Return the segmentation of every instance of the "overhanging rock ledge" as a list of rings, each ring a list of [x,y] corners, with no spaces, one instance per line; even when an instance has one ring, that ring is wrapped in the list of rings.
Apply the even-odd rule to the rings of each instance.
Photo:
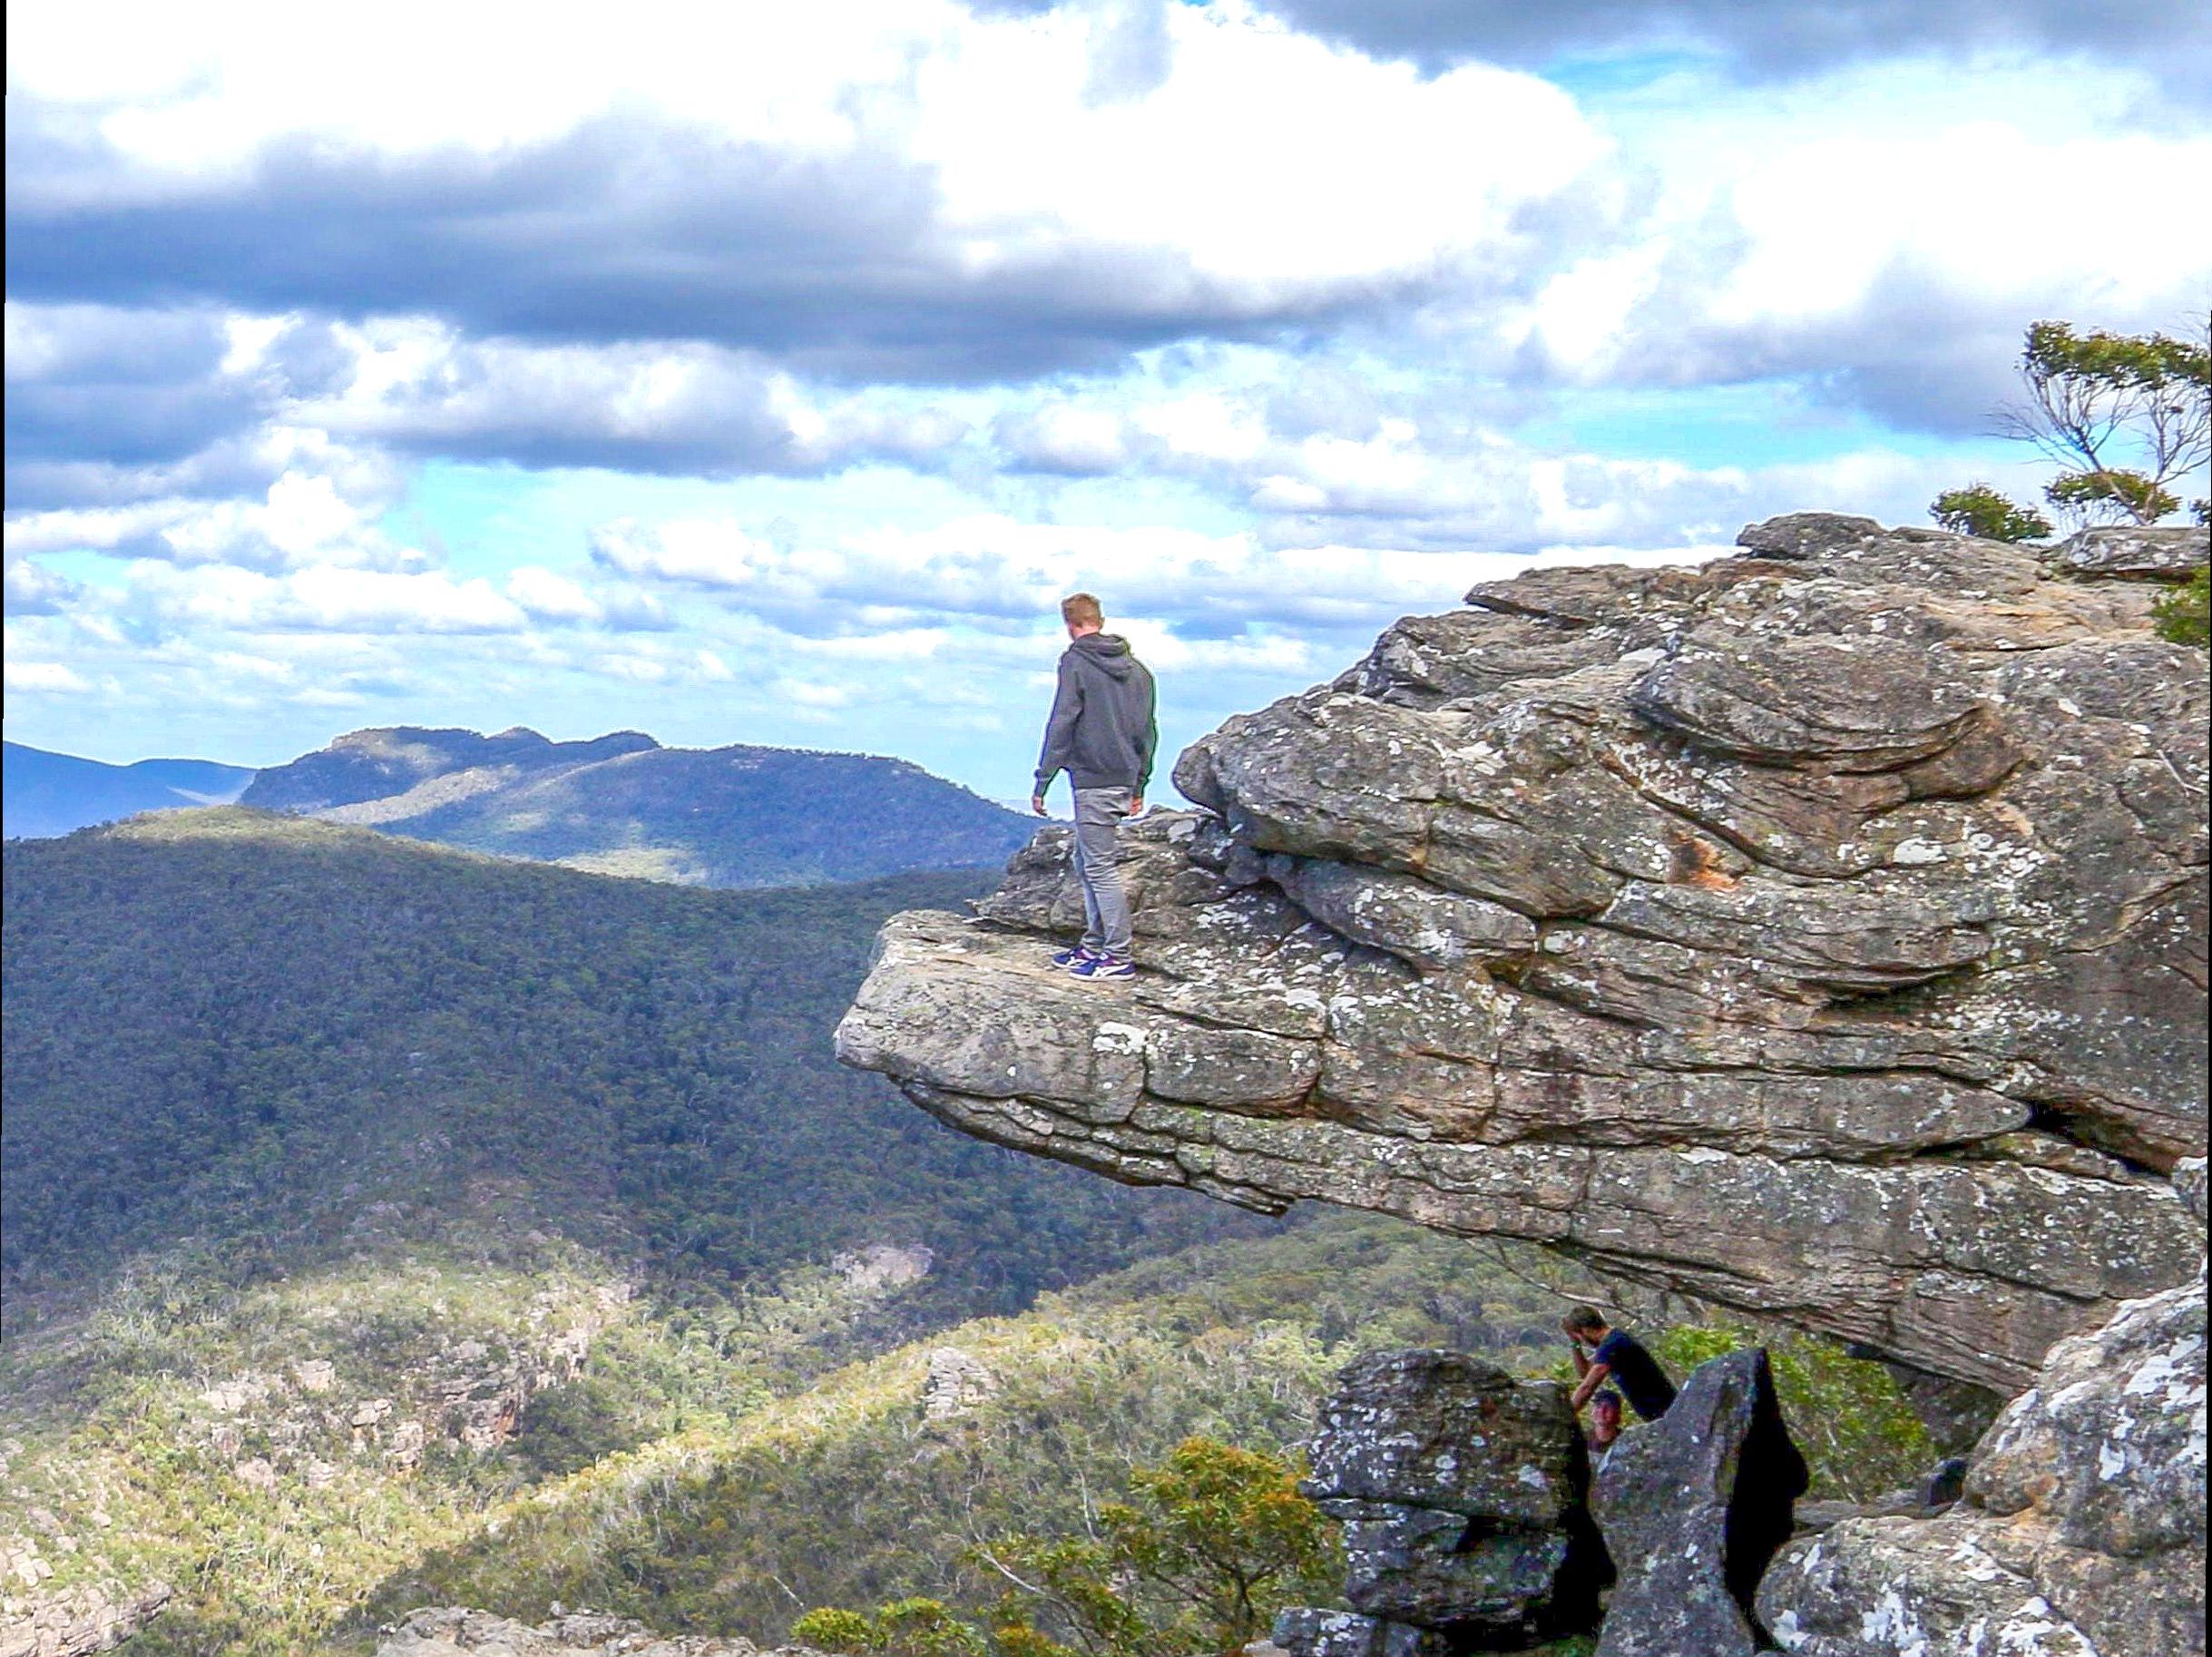
[[[1452,1233],[1529,1239],[1672,1289],[1855,1339],[1922,1371],[2008,1389],[2026,1385],[2052,1343],[2196,1272],[2204,1236],[2165,1176],[2205,1146],[2207,691],[2203,655],[2157,639],[2148,618],[2159,582],[2091,570],[2178,572],[2205,560],[2201,531],[2131,531],[2140,546],[2037,550],[1808,513],[1747,528],[1742,554],[1690,569],[1547,569],[1474,589],[1467,610],[1399,622],[1340,680],[1230,721],[1183,754],[1175,780],[1203,811],[1154,814],[1123,837],[1144,971],[1116,985],[1075,984],[1050,969],[1047,945],[1081,924],[1062,829],[1042,831],[974,919],[925,911],[895,917],[837,1039],[842,1059],[894,1076],[917,1103],[970,1132],[1132,1181],[1180,1184],[1262,1210],[1309,1198],[1395,1214]]]

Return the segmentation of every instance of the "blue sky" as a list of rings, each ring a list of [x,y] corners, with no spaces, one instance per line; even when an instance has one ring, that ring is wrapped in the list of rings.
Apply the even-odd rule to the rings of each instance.
[[[1542,9],[1482,0],[842,0],[798,9],[641,5],[621,16],[419,5],[271,30],[257,7],[13,6],[7,106],[6,732],[13,740],[119,760],[167,753],[273,763],[365,724],[531,725],[563,738],[631,726],[686,745],[761,740],[901,754],[1002,798],[1024,789],[1066,590],[1093,588],[1160,673],[1168,742],[1338,672],[1391,621],[1531,563],[1709,556],[1749,518],[1815,506],[1917,522],[1937,489],[1979,477],[2031,497],[2048,475],[1990,430],[2026,322],[2048,315],[2123,330],[2190,328],[2212,297],[2212,233],[2186,189],[2212,168],[2207,25],[2197,9],[2139,2],[1573,0]],[[2090,229],[2053,203],[2098,201]]]

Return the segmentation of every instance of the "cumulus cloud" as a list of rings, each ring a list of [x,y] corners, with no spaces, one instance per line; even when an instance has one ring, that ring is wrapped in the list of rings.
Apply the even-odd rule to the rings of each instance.
[[[445,572],[407,573],[322,565],[276,575],[226,564],[181,568],[142,563],[130,569],[130,607],[137,615],[165,629],[207,629],[235,632],[322,632],[386,633],[468,633],[519,631],[529,623],[525,611],[481,577],[457,581]]]
[[[405,0],[367,34],[314,17],[276,31],[251,7],[30,8],[11,21],[6,575],[12,653],[165,711],[210,704],[302,723],[319,707],[541,724],[541,698],[645,723],[813,721],[924,757],[1026,721],[1065,591],[1091,587],[1176,686],[1186,724],[1330,672],[1382,624],[1532,560],[1704,555],[1749,517],[1816,505],[1913,519],[1961,470],[2033,316],[2128,328],[2186,325],[2212,279],[2212,232],[2172,192],[2212,161],[2203,120],[2149,96],[2143,64],[2178,75],[2204,20],[2131,0],[2090,15],[2059,0],[1737,4],[1576,0],[1548,9],[1330,0],[843,0],[778,13],[646,2],[616,31],[538,30]],[[2092,202],[2120,235],[2057,229],[2057,202]]]
[[[1242,636],[1249,627],[1369,629],[1418,606],[1449,605],[1468,583],[1466,554],[1334,545],[1268,548],[1249,532],[1215,536],[1166,525],[1123,528],[1028,523],[1003,514],[979,514],[925,527],[861,531],[837,542],[779,543],[728,520],[689,519],[605,525],[593,539],[594,557],[622,575],[710,591],[731,606],[849,659],[886,660],[933,655],[946,643],[941,628],[955,625],[1025,641],[1072,590],[1101,592],[1116,618],[1167,649],[1201,651],[1182,660],[1238,668],[1290,661],[1283,642],[1257,643]]]
[[[403,318],[329,328],[332,344],[350,363],[341,385],[289,405],[287,417],[353,440],[374,440],[404,451],[544,466],[599,466],[621,470],[707,475],[811,474],[868,458],[925,462],[964,435],[964,424],[938,408],[867,394],[819,395],[759,356],[696,342],[557,346],[511,340],[472,341],[430,318]]]
[[[537,565],[523,565],[510,572],[504,584],[505,594],[534,621],[543,624],[590,626],[613,631],[660,631],[672,628],[676,622],[656,596],[625,583],[585,583]]]
[[[84,549],[122,556],[157,558],[181,565],[227,564],[266,571],[334,565],[385,570],[417,569],[429,561],[423,550],[396,543],[375,523],[383,503],[367,508],[342,495],[338,480],[325,473],[288,470],[271,482],[259,500],[199,501],[171,498],[146,501],[122,507],[73,508],[22,513],[6,519],[5,544],[17,554]]]
[[[82,588],[11,545],[6,551],[5,565],[5,613],[10,615],[57,614],[81,595]]]
[[[113,55],[114,25],[53,9],[12,38],[10,286],[19,296],[138,304],[186,293],[234,309],[439,316],[472,335],[591,342],[682,338],[774,352],[786,367],[893,378],[981,379],[1113,361],[1134,346],[1197,334],[1238,334],[1369,309],[1450,269],[1515,284],[1547,255],[1521,228],[1522,209],[1566,190],[1606,149],[1564,93],[1532,77],[1473,65],[1431,80],[1221,8],[1168,7],[1156,21],[1169,37],[1134,96],[1093,96],[1098,42],[1082,16],[1004,20],[928,5],[777,12],[650,7],[619,33],[544,30],[526,48],[502,32],[501,71],[446,102],[426,93],[466,48],[373,71],[377,48],[349,30],[342,50],[307,29],[269,32],[219,7],[191,32],[149,16],[174,59]],[[1409,158],[1452,156],[1450,190]],[[713,63],[710,96],[691,64]]]
[[[1636,239],[1560,271],[1502,329],[1529,363],[1571,383],[1681,387],[1802,376],[1825,381],[1827,393],[1903,426],[1938,430],[1986,429],[1990,407],[2009,393],[2021,328],[2035,317],[2069,317],[2122,330],[2186,328],[2212,291],[2212,223],[2176,202],[2175,181],[2212,172],[2212,130],[2129,131],[2112,119],[2118,90],[2086,74],[2073,102],[2052,98],[2034,76],[1994,74],[1943,96],[1926,71],[1859,74],[1786,96],[1737,99],[1652,118],[1639,145],[1669,181]],[[2051,230],[2051,203],[2090,199],[2130,228],[2126,259],[2107,238]]]
[[[1813,74],[1849,59],[1930,52],[2051,49],[2141,66],[2186,96],[2200,97],[2212,71],[2212,30],[2201,8],[2148,0],[1576,0],[1534,7],[1503,0],[1267,0],[1270,10],[1296,26],[1384,54],[1406,57],[1434,69],[1471,59],[1538,64],[1574,51],[1700,49],[1722,52],[1752,78]]]
[[[5,686],[8,691],[76,695],[89,693],[94,687],[66,664],[51,662],[16,660],[12,653],[5,663]]]

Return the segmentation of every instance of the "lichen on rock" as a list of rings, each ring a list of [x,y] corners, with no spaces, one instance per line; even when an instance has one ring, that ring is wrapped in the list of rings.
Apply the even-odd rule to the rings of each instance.
[[[2056,1345],[2034,1386],[2008,1406],[1971,1461],[1962,1504],[1939,1518],[1849,1519],[1784,1553],[1761,1583],[1758,1606],[1784,1650],[1806,1657],[1884,1657],[1900,1650],[1951,1657],[2019,1651],[2046,1657],[2166,1657],[2205,1650],[2207,1327],[2205,1279],[2123,1305],[2104,1327]]]

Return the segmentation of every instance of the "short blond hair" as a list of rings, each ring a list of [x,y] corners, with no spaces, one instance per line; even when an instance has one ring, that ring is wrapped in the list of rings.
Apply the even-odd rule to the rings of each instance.
[[[1088,593],[1078,593],[1062,599],[1061,606],[1063,621],[1070,625],[1101,627],[1103,621],[1102,609],[1098,599]]]

